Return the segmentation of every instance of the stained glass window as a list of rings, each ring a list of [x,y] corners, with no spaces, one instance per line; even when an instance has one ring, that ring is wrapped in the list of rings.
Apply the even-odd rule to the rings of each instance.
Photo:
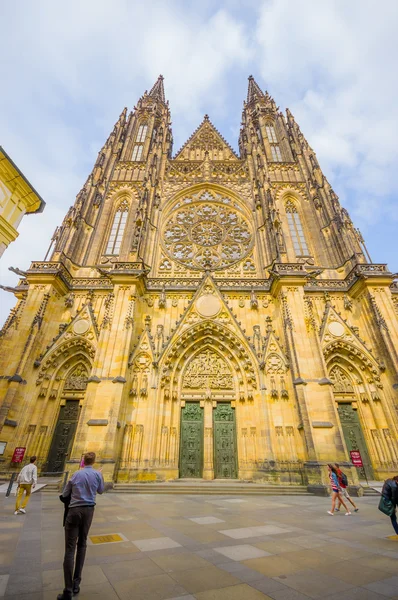
[[[119,207],[115,214],[106,250],[106,255],[117,255],[120,253],[120,249],[127,220],[128,212],[129,207],[127,202],[123,202]]]
[[[285,206],[289,228],[290,233],[292,240],[294,249],[297,256],[305,255],[309,255],[309,251],[307,245],[304,234],[301,221],[296,207],[292,201],[288,200]]]

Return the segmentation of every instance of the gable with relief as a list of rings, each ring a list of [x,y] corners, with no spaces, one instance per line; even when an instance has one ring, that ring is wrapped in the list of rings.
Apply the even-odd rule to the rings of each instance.
[[[204,160],[206,156],[211,160],[239,160],[238,157],[214,126],[206,115],[202,123],[192,135],[177,154],[174,160]]]
[[[230,368],[225,361],[217,354],[208,348],[207,350],[201,352],[192,359],[187,368],[183,377],[182,388],[202,390],[211,389],[233,389],[233,379]]]
[[[330,379],[333,384],[333,392],[340,394],[346,394],[346,393],[350,394],[354,393],[354,389],[350,379],[348,375],[346,374],[344,370],[337,366],[336,366],[331,369],[330,374]]]

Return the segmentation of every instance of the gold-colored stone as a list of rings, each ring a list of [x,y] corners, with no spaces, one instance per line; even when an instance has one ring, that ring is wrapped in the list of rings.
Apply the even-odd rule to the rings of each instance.
[[[130,118],[124,110],[100,153],[91,175],[55,235],[50,261],[31,263],[18,303],[3,328],[0,364],[0,412],[1,440],[7,442],[2,469],[9,468],[14,446],[27,446],[27,456],[36,453],[40,470],[75,471],[84,452],[94,450],[108,482],[173,480],[179,478],[182,456],[191,461],[190,452],[201,452],[202,477],[208,480],[228,471],[219,467],[235,453],[238,478],[280,484],[328,485],[327,462],[341,462],[353,485],[366,474],[349,466],[349,450],[360,449],[370,479],[382,479],[397,473],[398,288],[386,266],[368,262],[364,242],[321,171],[314,155],[289,110],[286,121],[271,98],[250,77],[238,157],[207,117],[172,159],[170,114],[160,77],[149,93],[142,96]],[[186,421],[187,452],[181,453],[181,411],[188,415],[194,402],[199,408],[194,428]],[[215,410],[221,419],[214,425]]]
[[[45,204],[30,183],[1,146],[0,147],[0,257],[11,242],[15,240],[19,235],[17,229],[24,215],[43,211]]]
[[[124,537],[123,539],[119,534],[108,534],[104,535],[90,535],[89,538],[93,545],[120,542],[124,541]]]

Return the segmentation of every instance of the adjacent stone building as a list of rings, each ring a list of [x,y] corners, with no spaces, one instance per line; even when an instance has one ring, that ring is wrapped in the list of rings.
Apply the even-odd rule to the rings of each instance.
[[[34,213],[43,212],[45,203],[35,190],[4,149],[0,145],[0,258],[8,245],[18,237],[17,229],[24,215]]]
[[[125,108],[100,153],[93,170],[54,236],[49,261],[33,262],[17,289],[18,303],[3,328],[1,362],[1,440],[8,442],[3,460],[8,468],[15,445],[27,448],[27,454],[37,453],[43,471],[77,470],[84,451],[96,450],[108,481],[163,480],[182,478],[225,478],[317,486],[327,484],[326,463],[334,460],[349,466],[350,450],[360,450],[364,466],[359,475],[378,480],[397,472],[398,288],[386,265],[371,263],[361,236],[321,170],[314,153],[288,109],[285,117],[250,76],[237,155],[207,117],[173,157],[170,113],[161,76],[148,93],[144,94],[131,114]],[[350,478],[357,482],[357,471],[352,468]]]

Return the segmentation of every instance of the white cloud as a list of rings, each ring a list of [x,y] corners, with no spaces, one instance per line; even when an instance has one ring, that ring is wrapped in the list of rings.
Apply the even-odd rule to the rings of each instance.
[[[374,223],[382,229],[382,219],[397,219],[394,179],[398,156],[396,133],[398,129],[397,37],[395,30],[398,14],[398,2],[385,0],[381,8],[371,0],[324,0],[266,0],[259,2],[222,1],[215,3],[209,0],[199,3],[126,0],[73,0],[62,4],[49,0],[25,1],[1,4],[3,54],[0,65],[0,128],[2,145],[48,203],[44,214],[25,218],[18,239],[5,253],[0,263],[3,284],[14,285],[18,279],[6,270],[9,264],[26,269],[32,259],[42,259],[50,238],[89,173],[98,152],[124,105],[132,108],[144,90],[149,88],[162,72],[172,113],[176,151],[208,112],[216,125],[237,137],[246,76],[253,73],[262,87],[267,87],[282,108],[289,106],[318,156],[323,169],[364,233],[376,236]],[[1,292],[0,320],[4,319],[14,299]],[[227,139],[236,148],[237,139]]]

